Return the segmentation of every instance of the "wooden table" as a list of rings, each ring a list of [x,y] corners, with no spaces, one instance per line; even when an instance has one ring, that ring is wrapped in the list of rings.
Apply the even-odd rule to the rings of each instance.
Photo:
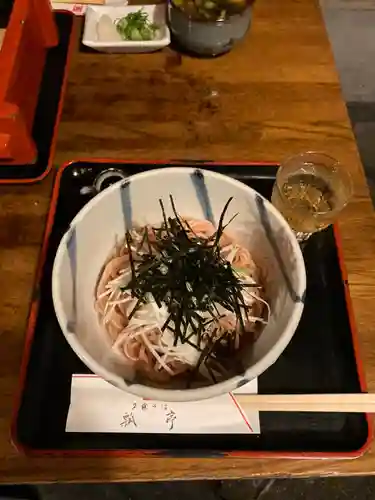
[[[367,187],[339,86],[331,52],[317,3],[312,0],[258,0],[254,12],[253,26],[245,42],[228,55],[212,60],[182,58],[168,50],[153,55],[115,56],[74,52],[56,154],[56,163],[82,157],[98,157],[136,159],[165,159],[198,158],[225,160],[279,160],[292,153],[311,149],[327,151],[347,165],[354,177],[355,197],[341,219],[345,258],[369,390],[375,392],[375,318],[373,299],[375,295],[375,221]],[[375,471],[375,446],[363,457],[355,461],[265,460],[244,459],[78,458],[72,459],[28,458],[18,455],[9,440],[9,428],[33,280],[49,201],[52,176],[36,186],[0,188],[0,283],[2,290],[0,302],[0,482],[95,481],[258,477],[271,475],[296,476],[340,474],[369,474]]]

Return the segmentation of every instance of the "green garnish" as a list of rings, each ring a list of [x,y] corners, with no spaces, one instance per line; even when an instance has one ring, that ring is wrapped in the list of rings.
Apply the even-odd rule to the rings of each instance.
[[[182,10],[192,18],[211,22],[216,21],[223,21],[230,18],[233,15],[240,14],[250,5],[255,1],[253,0],[172,0],[173,5]]]
[[[141,9],[137,11],[129,13],[125,17],[118,19],[115,23],[117,31],[124,40],[131,41],[147,41],[154,40],[156,33],[159,28],[159,26],[149,21],[147,13]]]
[[[129,319],[140,306],[148,302],[150,295],[160,308],[163,303],[167,307],[169,315],[162,328],[170,330],[174,336],[174,346],[179,342],[192,344],[201,353],[196,371],[202,362],[206,363],[210,360],[211,365],[210,369],[231,357],[236,350],[234,346],[234,331],[227,332],[223,335],[217,335],[217,329],[213,328],[209,339],[205,337],[204,348],[201,343],[208,324],[217,322],[222,317],[218,310],[218,305],[235,314],[242,334],[245,330],[243,312],[246,318],[250,307],[245,304],[242,293],[246,287],[259,285],[244,284],[229,262],[222,257],[220,251],[220,239],[229,222],[224,224],[225,215],[232,198],[228,200],[221,214],[216,232],[208,239],[197,236],[181,218],[178,214],[172,196],[169,197],[175,217],[167,218],[163,203],[159,199],[163,221],[162,226],[153,228],[154,237],[151,242],[145,229],[144,241],[148,241],[148,250],[130,260],[132,276],[127,286],[122,290],[130,290],[133,297],[138,299],[136,305],[130,314]],[[129,230],[126,235],[129,256],[131,256],[131,235]],[[197,344],[193,344],[192,339],[194,335]]]

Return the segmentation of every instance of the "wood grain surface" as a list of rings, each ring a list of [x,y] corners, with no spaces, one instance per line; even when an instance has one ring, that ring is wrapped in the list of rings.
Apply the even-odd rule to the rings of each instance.
[[[344,254],[360,341],[360,346],[369,390],[375,393],[375,221],[367,187],[339,85],[333,59],[317,2],[313,0],[258,0],[254,9],[253,25],[245,41],[229,54],[213,60],[202,60],[179,56],[170,50],[148,55],[107,55],[79,52],[78,47],[73,59],[55,159],[57,164],[80,157],[98,157],[136,159],[163,159],[200,158],[222,160],[280,160],[290,154],[307,150],[323,150],[338,158],[352,172],[356,194],[340,220],[343,238]],[[52,176],[37,185],[24,187],[0,187],[0,329],[1,337],[0,362],[0,482],[90,481],[126,481],[213,478],[242,478],[274,475],[291,476],[353,474],[372,474],[375,469],[375,446],[361,458],[353,460],[217,459],[107,458],[29,458],[19,455],[10,442],[9,429],[33,281],[49,201]]]

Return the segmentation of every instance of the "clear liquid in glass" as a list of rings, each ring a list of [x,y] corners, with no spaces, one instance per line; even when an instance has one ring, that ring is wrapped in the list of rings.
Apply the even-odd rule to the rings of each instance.
[[[293,230],[298,233],[306,233],[310,234],[322,230],[332,223],[335,211],[339,203],[338,193],[327,179],[315,174],[306,172],[298,172],[289,176],[280,187],[275,185],[272,196],[272,202],[276,208],[280,211]]]

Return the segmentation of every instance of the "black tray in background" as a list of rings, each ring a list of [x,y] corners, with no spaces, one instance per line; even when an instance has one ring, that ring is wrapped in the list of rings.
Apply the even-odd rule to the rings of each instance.
[[[361,455],[369,439],[369,427],[366,415],[345,413],[260,413],[261,435],[170,435],[83,433],[65,433],[65,426],[69,403],[72,374],[89,372],[69,347],[62,334],[55,316],[51,295],[51,273],[56,249],[71,220],[92,195],[83,195],[99,173],[115,168],[129,174],[152,168],[163,168],[162,164],[98,163],[78,162],[69,165],[58,173],[55,185],[56,212],[48,245],[45,249],[46,260],[41,272],[41,282],[36,284],[34,306],[40,298],[39,312],[31,313],[24,357],[20,404],[13,428],[13,437],[19,447],[29,451],[45,452],[50,450],[65,452],[100,450],[104,453],[110,450],[154,450],[156,454],[210,456],[220,454],[231,455],[235,452],[297,456],[331,456],[348,457]],[[346,283],[342,275],[333,229],[329,229],[312,237],[304,251],[308,281],[306,302],[301,322],[290,344],[277,362],[259,377],[259,393],[356,393],[364,390],[358,370],[345,294]],[[277,166],[204,164],[204,168],[211,168],[239,179],[267,197],[270,196]]]
[[[40,180],[48,171],[51,166],[56,130],[55,126],[59,118],[59,105],[64,96],[64,80],[69,64],[69,52],[72,36],[74,17],[71,12],[55,12],[55,20],[58,30],[59,44],[48,51],[38,99],[32,132],[32,136],[37,147],[38,155],[35,163],[22,165],[11,165],[0,161],[0,183],[22,183]]]

